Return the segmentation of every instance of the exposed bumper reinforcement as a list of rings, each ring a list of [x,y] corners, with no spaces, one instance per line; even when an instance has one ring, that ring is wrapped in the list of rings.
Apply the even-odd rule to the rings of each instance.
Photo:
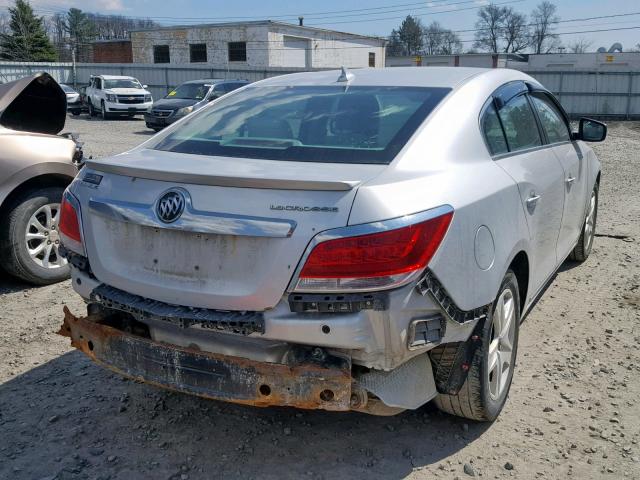
[[[59,334],[71,338],[71,344],[99,364],[115,372],[131,378],[162,387],[207,398],[255,406],[290,406],[305,409],[320,409],[338,411],[350,410],[352,384],[350,359],[326,355],[319,359],[304,355],[294,355],[288,365],[258,362],[242,358],[216,354],[155,342],[150,339],[114,328],[99,314],[81,318],[76,317],[65,307],[65,318]]]

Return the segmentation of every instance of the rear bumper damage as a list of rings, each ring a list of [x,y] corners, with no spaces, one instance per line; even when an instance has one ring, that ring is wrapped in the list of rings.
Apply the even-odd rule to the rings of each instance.
[[[336,411],[345,411],[359,407],[361,392],[352,391],[351,364],[350,359],[304,348],[289,357],[287,364],[278,364],[254,361],[243,358],[210,353],[153,341],[138,334],[126,332],[115,327],[118,321],[98,314],[80,318],[75,316],[65,307],[63,324],[58,334],[71,338],[71,344],[99,364],[121,375],[158,386],[202,397],[255,406],[288,406],[305,409],[320,409]]]

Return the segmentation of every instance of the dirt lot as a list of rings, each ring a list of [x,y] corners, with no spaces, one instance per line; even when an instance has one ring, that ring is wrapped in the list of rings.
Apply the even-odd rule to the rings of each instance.
[[[84,306],[67,283],[37,289],[3,278],[0,282],[0,443],[0,479],[103,479],[300,478],[323,479],[358,478],[465,478],[470,474],[491,478],[640,478],[640,353],[640,124],[611,124],[608,142],[595,146],[603,165],[598,234],[591,258],[583,265],[565,264],[521,329],[518,367],[507,406],[495,424],[476,424],[438,413],[431,406],[389,418],[272,408],[252,409],[188,397],[122,379],[90,363],[83,355],[70,350],[68,339],[53,334],[61,323],[63,304],[80,314]],[[99,156],[120,152],[148,137],[143,121],[89,121],[84,118],[68,121],[68,130],[83,133],[87,153]]]

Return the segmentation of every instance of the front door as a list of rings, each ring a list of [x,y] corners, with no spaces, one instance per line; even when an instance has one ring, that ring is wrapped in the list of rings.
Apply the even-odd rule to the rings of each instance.
[[[558,239],[558,258],[561,262],[566,258],[574,247],[580,235],[584,220],[588,172],[586,172],[586,163],[576,141],[572,143],[568,122],[546,93],[537,92],[531,95],[532,102],[537,112],[544,133],[555,154],[563,168],[564,177],[565,197],[562,222]]]

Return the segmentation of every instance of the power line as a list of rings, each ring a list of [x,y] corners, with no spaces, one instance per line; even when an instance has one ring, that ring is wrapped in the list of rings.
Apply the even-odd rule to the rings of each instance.
[[[571,23],[582,21],[587,21],[614,18],[636,16],[640,15],[640,12],[626,12],[628,13],[615,14],[596,17],[585,17],[562,20],[550,23],[556,24]],[[358,38],[365,40],[375,40],[376,38],[389,40],[391,37],[380,37],[362,36],[354,34],[347,34],[347,36],[338,38],[334,38],[330,41],[343,41]],[[282,44],[282,40],[247,40],[246,44]],[[474,29],[452,30],[451,32],[456,34],[463,33],[473,33],[488,30],[480,28],[481,29]],[[149,39],[154,40],[167,40],[165,41],[175,40],[174,36],[162,36],[154,35]],[[211,39],[192,37],[184,40],[191,43],[200,42],[205,43]],[[621,22],[602,22],[594,24],[576,25],[587,27],[591,26],[612,25],[618,24]],[[533,26],[536,24],[525,24],[524,27],[529,26]],[[553,34],[558,35],[564,34],[557,32],[552,32]],[[146,33],[155,33],[152,29]],[[89,45],[92,42],[82,42]],[[131,41],[134,42],[137,40],[132,38]],[[127,39],[121,39],[126,41]]]
[[[296,15],[291,14],[285,15],[269,15],[269,18],[284,18],[297,19],[298,16],[311,17],[321,15],[330,15],[323,17],[319,17],[315,19],[330,18],[336,17],[329,14],[337,14],[352,13],[352,15],[343,15],[346,16],[355,16],[357,12],[365,12],[378,11],[370,14],[392,13],[400,10],[395,10],[384,12],[378,10],[387,10],[399,7],[415,7],[421,9],[466,3],[474,3],[478,0],[472,0],[452,3],[448,3],[452,0],[431,0],[427,6],[424,6],[425,2],[417,2],[356,9],[327,11],[323,12],[303,13]],[[127,16],[127,18],[148,19],[181,20],[202,22],[208,20],[251,20],[249,19],[260,20],[265,17],[245,16],[217,17],[184,17],[162,16]],[[40,12],[53,13],[66,13],[67,10],[45,5],[36,10]],[[109,14],[99,14],[102,15],[109,16]]]
[[[558,32],[554,34],[558,35],[568,35],[593,33],[619,31],[640,29],[640,25],[637,26],[613,28],[607,29],[584,30],[578,31]],[[375,46],[339,46],[335,47],[318,47],[313,49],[314,51],[319,50],[335,50],[358,49],[369,49],[380,48]],[[291,51],[291,48],[265,47],[258,47],[256,48],[247,46],[245,51]],[[132,42],[132,49],[138,49],[147,48],[148,45],[140,43],[137,45]],[[190,46],[171,46],[171,50],[189,50]],[[474,42],[476,39],[468,39],[459,41],[462,43],[467,43]],[[207,39],[194,39],[193,42],[206,42]],[[92,45],[92,43],[81,43],[81,45]],[[509,53],[507,52],[487,52],[490,53]]]

